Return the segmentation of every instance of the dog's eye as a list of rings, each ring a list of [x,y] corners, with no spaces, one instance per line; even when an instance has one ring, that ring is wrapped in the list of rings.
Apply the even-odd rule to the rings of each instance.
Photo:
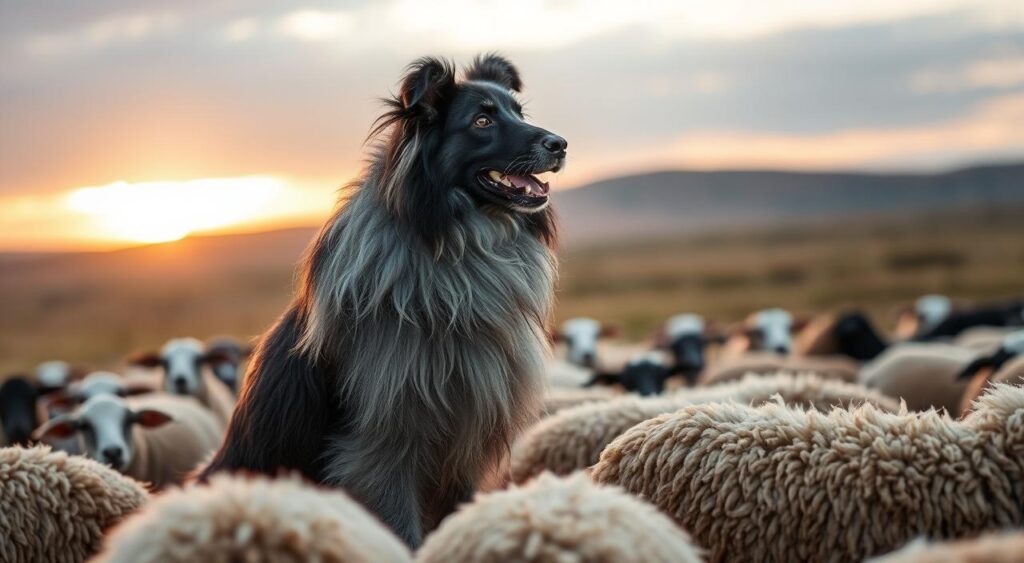
[[[474,127],[483,128],[493,125],[491,119],[486,116],[481,115],[476,118],[473,123]]]

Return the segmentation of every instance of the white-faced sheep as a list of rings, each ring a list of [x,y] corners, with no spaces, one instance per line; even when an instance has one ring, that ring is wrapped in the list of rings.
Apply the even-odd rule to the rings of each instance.
[[[976,356],[974,352],[952,345],[940,343],[904,343],[890,348],[862,368],[858,378],[861,383],[892,397],[904,399],[911,410],[921,411],[929,408],[944,409],[954,414],[959,412],[960,403],[969,381],[958,379],[963,370]]]
[[[682,374],[688,385],[693,385],[699,375],[705,368],[705,352],[709,344],[721,344],[726,338],[706,322],[702,316],[694,314],[679,314],[669,318],[664,324],[658,338],[658,347],[669,351],[673,357],[673,373]]]
[[[758,407],[729,403],[692,406],[640,423],[606,447],[591,475],[598,483],[615,484],[654,503],[688,530],[714,561],[741,559],[789,561],[856,561],[897,548],[918,535],[936,538],[966,537],[991,529],[1024,525],[1024,388],[1001,384],[979,399],[976,411],[960,422],[933,410],[922,413],[887,413],[867,404],[852,410],[836,409],[829,412],[795,410],[774,401]]]
[[[522,487],[514,487],[508,490],[478,495],[471,504],[464,505],[429,536],[416,556],[419,563],[458,563],[516,561],[525,562],[567,561],[593,563],[631,562],[656,563],[696,563],[701,561],[700,550],[693,545],[684,531],[650,505],[615,488],[596,486],[583,475],[561,478],[547,474]]]
[[[597,367],[598,363],[598,341],[602,338],[610,337],[618,335],[618,329],[612,325],[603,324],[598,320],[582,317],[577,317],[565,321],[559,330],[552,335],[553,342],[565,344],[567,360],[572,364],[590,369]]]
[[[979,537],[955,541],[930,543],[922,538],[914,541],[896,551],[881,557],[870,560],[870,563],[1024,563],[1024,531],[1008,531],[986,534]]]
[[[95,560],[99,563],[155,563],[168,561],[199,562],[259,561],[290,562],[320,561],[325,562],[411,562],[411,554],[396,536],[361,506],[341,491],[316,488],[291,477],[275,479],[219,475],[213,477],[207,485],[193,485],[165,493],[118,527],[105,539],[103,550]]]
[[[1018,384],[1024,383],[1024,330],[1005,336],[998,349],[986,355],[978,357],[965,367],[959,376],[959,380],[969,380],[968,386],[964,393],[960,407],[960,414],[964,415],[970,411],[975,400],[993,384],[999,383]]]
[[[788,311],[777,308],[760,310],[746,318],[739,328],[734,330],[726,341],[721,353],[721,358],[734,358],[751,351],[765,351],[785,355],[791,352],[793,344],[792,335],[803,327],[804,321],[797,321]]]
[[[107,464],[136,479],[151,483],[157,488],[180,483],[193,468],[219,446],[223,427],[210,412],[191,399],[161,394],[153,394],[130,400],[108,395],[101,395],[90,398],[73,412],[53,418],[37,430],[38,437],[51,436],[66,438],[76,435],[80,438],[82,450],[88,457]]]
[[[812,375],[777,374],[772,376],[749,376],[740,381],[712,387],[687,389],[671,395],[653,398],[628,397],[566,409],[541,421],[529,429],[513,446],[511,460],[511,476],[513,481],[521,483],[546,470],[562,475],[589,467],[597,462],[602,450],[618,436],[636,424],[659,415],[672,412],[687,405],[731,400],[759,404],[777,395],[790,404],[826,408],[833,405],[846,405],[870,402],[885,410],[894,410],[899,407],[894,400],[856,385],[822,379]]]
[[[899,339],[904,340],[920,337],[933,329],[950,316],[954,309],[953,301],[948,296],[933,294],[923,296],[917,299],[911,307],[903,310],[897,323],[896,334]]]
[[[811,356],[807,357],[785,356],[770,352],[748,352],[739,356],[725,358],[706,369],[699,377],[700,386],[716,385],[737,380],[749,374],[766,375],[780,372],[797,373],[813,373],[823,378],[851,382],[857,381],[859,369],[858,364],[851,359],[840,356]]]
[[[205,353],[214,374],[219,380],[236,395],[240,385],[242,365],[253,351],[251,347],[243,345],[233,338],[222,336],[209,339],[206,344]]]
[[[104,531],[147,502],[148,494],[141,484],[89,459],[60,452],[52,452],[47,446],[29,448],[0,448],[0,561],[11,563],[31,563],[41,561],[79,562],[84,560],[99,549]]]
[[[1001,327],[1019,327],[1024,325],[1024,301],[1020,300],[987,303],[973,306],[955,305],[949,298],[939,295],[931,295],[920,298],[915,304],[913,315],[904,313],[897,331],[899,336],[917,341],[933,341],[940,338],[956,337],[967,329],[980,326]]]
[[[203,343],[193,338],[177,338],[169,341],[157,352],[144,352],[136,354],[128,359],[128,364],[149,368],[159,368],[161,372],[163,390],[168,393],[193,397],[213,412],[221,422],[226,424],[231,418],[235,404],[235,398],[231,390],[215,377],[209,369],[204,369],[226,360],[227,356],[223,352],[207,351]]]

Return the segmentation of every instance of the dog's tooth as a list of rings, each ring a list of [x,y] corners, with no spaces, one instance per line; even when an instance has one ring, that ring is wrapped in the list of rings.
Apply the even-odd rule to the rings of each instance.
[[[504,176],[497,171],[492,169],[489,173],[490,178],[495,181],[498,182],[502,182],[504,178]]]
[[[530,195],[533,193],[531,185],[527,184],[525,187],[525,193],[529,195]]]

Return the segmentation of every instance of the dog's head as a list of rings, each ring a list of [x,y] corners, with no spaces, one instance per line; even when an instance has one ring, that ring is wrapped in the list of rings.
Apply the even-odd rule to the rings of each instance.
[[[548,208],[549,186],[542,174],[559,171],[564,166],[567,143],[562,137],[527,122],[517,95],[523,86],[518,72],[510,62],[496,54],[475,58],[459,81],[451,63],[433,58],[423,58],[410,65],[396,96],[386,102],[391,109],[379,121],[374,133],[388,130],[380,172],[382,193],[389,204],[401,215],[415,222],[418,229],[429,238],[454,216],[456,199],[464,193],[476,206],[511,214],[534,214]]]

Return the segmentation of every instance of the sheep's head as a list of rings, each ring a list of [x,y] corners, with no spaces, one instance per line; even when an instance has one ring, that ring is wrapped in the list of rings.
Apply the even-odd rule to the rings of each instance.
[[[157,352],[143,352],[129,358],[128,363],[136,366],[161,369],[163,378],[162,383],[165,391],[173,394],[195,396],[203,395],[207,390],[202,375],[202,368],[206,365],[212,366],[228,359],[222,351],[207,351],[201,341],[193,338],[177,338],[169,341]]]
[[[146,409],[132,410],[124,400],[118,397],[107,395],[101,395],[89,399],[72,413],[61,415],[52,419],[36,430],[35,437],[39,439],[47,437],[64,438],[79,436],[87,456],[99,462],[104,463],[120,471],[124,471],[131,463],[135,454],[132,438],[132,430],[137,425],[143,428],[157,428],[171,421],[173,417],[157,409]]]
[[[615,337],[618,333],[618,328],[612,325],[604,325],[599,321],[589,318],[577,317],[565,321],[559,331],[552,336],[554,342],[562,342],[566,343],[568,361],[576,365],[593,369],[597,364],[597,347],[599,339],[607,337]]]
[[[986,372],[986,379],[998,371],[1005,364],[1015,358],[1024,354],[1024,330],[1010,333],[1004,337],[998,349],[990,354],[981,356],[970,362],[959,374],[958,379],[963,380],[971,379],[980,372]]]

